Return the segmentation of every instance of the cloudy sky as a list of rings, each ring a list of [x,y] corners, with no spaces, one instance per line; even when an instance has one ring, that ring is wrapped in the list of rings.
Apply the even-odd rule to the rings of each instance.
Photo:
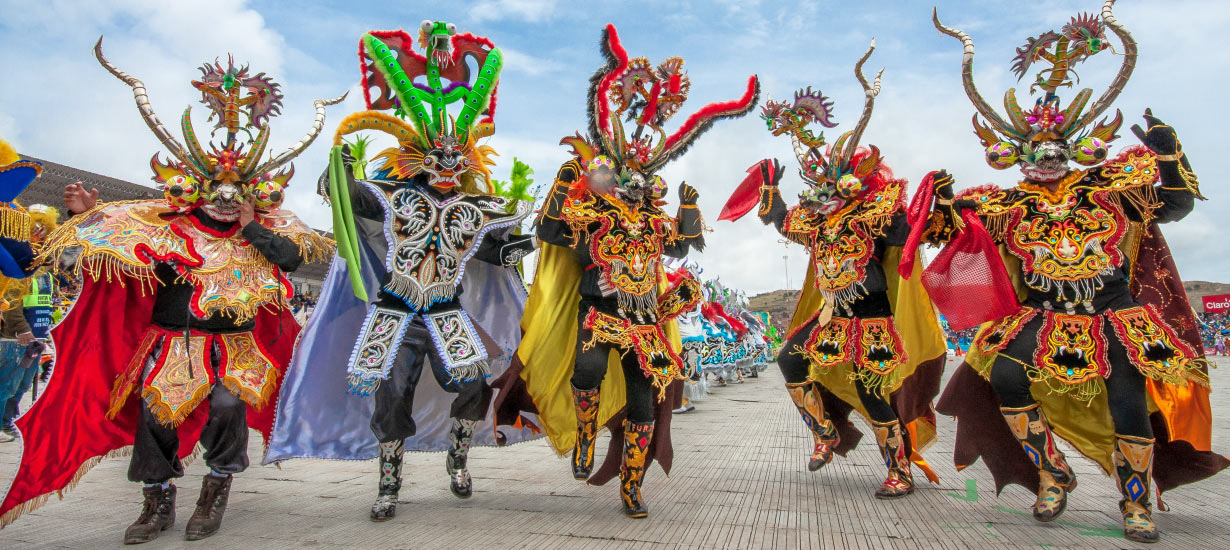
[[[352,92],[346,103],[330,108],[325,135],[297,160],[288,204],[316,227],[329,228],[328,210],[314,192],[314,180],[326,164],[328,136],[343,115],[362,109],[356,55],[358,36],[370,29],[416,29],[423,19],[447,20],[465,31],[490,37],[506,56],[492,145],[500,153],[497,177],[506,176],[514,156],[528,162],[545,181],[568,156],[557,140],[584,127],[585,83],[601,60],[596,45],[603,24],[614,22],[629,53],[656,62],[670,55],[684,56],[692,83],[691,97],[674,122],[708,102],[738,98],[748,74],[760,74],[763,94],[781,99],[810,84],[835,100],[839,132],[854,125],[863,103],[851,66],[874,36],[879,47],[866,69],[885,67],[883,90],[863,142],[878,144],[896,173],[915,184],[928,170],[946,168],[956,175],[958,188],[990,182],[1012,185],[1018,172],[988,169],[969,122],[973,111],[960,88],[960,44],[930,27],[930,2],[883,0],[859,2],[698,1],[570,2],[543,0],[360,2],[241,0],[176,1],[138,0],[0,0],[6,17],[0,18],[0,134],[22,153],[149,185],[149,157],[161,147],[139,118],[129,89],[96,65],[90,49],[101,34],[109,60],[147,84],[152,103],[164,122],[172,122],[191,104],[202,129],[206,113],[190,83],[202,62],[229,54],[283,84],[284,114],[273,121],[273,150],[288,147],[302,136],[311,120],[311,100]],[[1222,182],[1226,76],[1230,70],[1230,6],[1223,2],[1122,0],[1115,13],[1137,38],[1141,54],[1136,72],[1117,103],[1127,119],[1119,149],[1136,141],[1127,129],[1147,107],[1177,128],[1210,200],[1166,231],[1185,278],[1230,281],[1230,222]],[[1098,0],[936,0],[943,21],[971,33],[977,45],[976,80],[988,100],[997,106],[1004,90],[1017,84],[1007,67],[1022,39],[1062,25],[1072,14],[1100,9]],[[662,174],[673,186],[684,180],[701,190],[701,207],[711,222],[748,167],[761,158],[775,156],[792,167],[783,189],[792,198],[803,185],[794,175],[788,139],[770,137],[758,116],[720,123]],[[737,223],[715,223],[706,253],[695,255],[710,275],[754,293],[801,284],[806,251],[777,244],[778,235],[750,216]],[[1119,66],[1119,58],[1103,53],[1079,68],[1081,83],[1100,94]]]

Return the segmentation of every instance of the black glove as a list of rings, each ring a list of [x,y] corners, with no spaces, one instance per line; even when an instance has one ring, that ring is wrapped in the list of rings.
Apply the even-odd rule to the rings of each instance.
[[[678,193],[681,205],[696,205],[700,195],[696,189],[685,182],[681,182]]]
[[[758,164],[761,172],[763,185],[774,187],[778,186],[783,176],[782,166],[777,159],[765,159]],[[772,167],[772,171],[770,174],[770,162]]]
[[[939,199],[950,200],[955,196],[953,188],[954,179],[946,170],[942,169],[933,174],[934,195]]]
[[[1147,130],[1142,129],[1139,125],[1132,125],[1131,130],[1152,152],[1158,155],[1175,155],[1181,151],[1181,145],[1173,128],[1154,116],[1149,108],[1144,115],[1147,125]]]

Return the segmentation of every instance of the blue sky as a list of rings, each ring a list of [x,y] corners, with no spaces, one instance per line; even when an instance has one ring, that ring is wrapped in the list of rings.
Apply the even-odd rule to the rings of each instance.
[[[532,164],[540,181],[548,180],[567,155],[558,138],[584,128],[585,83],[601,60],[596,46],[602,24],[614,22],[630,55],[657,61],[674,54],[685,58],[693,90],[676,123],[707,102],[737,98],[748,74],[760,74],[763,95],[781,99],[810,84],[835,99],[840,132],[855,122],[863,104],[851,67],[874,35],[879,46],[866,71],[885,67],[882,93],[863,142],[878,145],[897,174],[915,184],[929,169],[948,168],[962,187],[991,182],[1009,186],[1018,178],[1015,170],[997,172],[987,167],[969,121],[973,111],[959,84],[960,44],[930,27],[930,2],[887,0],[860,2],[579,2],[516,0],[467,2],[181,1],[117,0],[101,2],[1,0],[0,61],[6,76],[0,87],[0,134],[25,153],[148,185],[148,158],[161,147],[136,114],[130,90],[99,67],[90,50],[100,34],[110,61],[146,82],[154,106],[164,122],[172,122],[190,104],[201,126],[205,113],[189,83],[201,63],[230,53],[283,84],[284,114],[273,122],[273,149],[285,148],[300,138],[311,120],[311,100],[353,90],[348,101],[329,110],[324,135],[298,159],[288,204],[316,227],[328,228],[328,210],[313,193],[336,121],[361,108],[356,51],[359,35],[370,29],[415,29],[424,18],[454,22],[460,30],[490,37],[506,54],[492,146],[501,154],[496,177],[506,175],[514,155]],[[1230,227],[1220,195],[1227,59],[1230,7],[1223,2],[1121,0],[1115,12],[1140,43],[1141,56],[1135,75],[1117,103],[1130,126],[1147,106],[1177,129],[1211,199],[1185,220],[1165,228],[1185,278],[1230,281],[1230,256],[1209,244],[1224,240]],[[754,293],[799,283],[805,268],[805,251],[776,244],[777,235],[750,216],[735,224],[712,221],[748,166],[773,155],[793,169],[788,140],[769,136],[758,116],[717,124],[685,157],[662,172],[673,186],[684,180],[702,191],[701,207],[714,227],[708,251],[696,256],[709,274]],[[1017,84],[1007,68],[1017,46],[1027,37],[1058,27],[1079,11],[1098,11],[1098,0],[1016,2],[937,0],[942,20],[971,34],[977,43],[976,80],[990,102],[997,105],[1004,90]],[[1119,66],[1116,56],[1100,55],[1080,69],[1081,85],[1101,92]],[[789,198],[801,189],[798,177],[789,176],[783,185]],[[1136,142],[1126,128],[1113,151]]]

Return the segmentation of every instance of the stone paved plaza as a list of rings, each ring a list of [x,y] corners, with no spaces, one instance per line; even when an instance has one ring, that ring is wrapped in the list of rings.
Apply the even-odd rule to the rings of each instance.
[[[182,531],[194,505],[204,464],[193,463],[180,487],[177,525],[143,549],[184,548],[521,548],[546,549],[873,548],[1142,548],[1121,538],[1115,486],[1093,463],[1076,457],[1072,462],[1082,480],[1060,522],[1037,524],[1027,513],[1034,496],[1014,485],[997,498],[987,470],[979,463],[959,474],[951,465],[953,420],[941,417],[939,441],[925,453],[943,480],[936,486],[923,483],[915,494],[901,501],[877,501],[871,495],[885,474],[870,436],[847,457],[814,474],[804,469],[811,440],[782,387],[782,380],[772,366],[764,376],[714,391],[695,411],[674,418],[676,455],[673,475],[668,479],[655,466],[643,489],[652,514],[647,520],[630,520],[621,515],[616,484],[592,488],[571,479],[567,459],[557,458],[542,440],[504,448],[477,448],[470,453],[476,492],[470,500],[455,499],[448,490],[442,453],[406,455],[405,482],[396,519],[376,525],[366,519],[376,485],[376,462],[291,461],[279,468],[254,466],[236,479],[221,533],[205,541],[185,543]],[[0,548],[119,548],[123,530],[140,512],[140,487],[125,480],[126,459],[109,459],[98,466],[63,501],[54,501],[0,532]],[[1168,492],[1165,500],[1171,511],[1155,513],[1164,541],[1152,548],[1230,548],[1230,473],[1200,483]],[[1224,419],[1215,426],[1214,449],[1230,454],[1230,401],[1227,374],[1214,371],[1214,413]],[[0,482],[6,483],[16,460],[16,444],[0,444]],[[253,438],[251,452],[255,462],[261,451],[259,438]]]

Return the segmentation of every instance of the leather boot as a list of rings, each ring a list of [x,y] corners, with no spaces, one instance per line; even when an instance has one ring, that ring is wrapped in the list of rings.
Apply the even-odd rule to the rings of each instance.
[[[653,436],[654,422],[640,423],[625,421],[625,440],[623,461],[620,472],[620,489],[625,515],[634,518],[644,518],[648,516],[648,511],[641,498],[641,486],[645,470],[647,450]]]
[[[818,389],[813,382],[807,381],[799,383],[786,383],[787,391],[807,426],[812,431],[815,445],[808,464],[808,471],[817,471],[830,462],[833,457],[833,451],[840,440],[837,430],[824,411],[823,406]]]
[[[386,521],[395,517],[395,509],[402,481],[401,472],[404,449],[404,440],[379,443],[380,478],[379,483],[378,496],[371,509],[370,520],[376,522]]]
[[[148,542],[157,538],[161,532],[171,527],[175,521],[175,505],[176,487],[172,484],[166,489],[156,485],[144,487],[142,491],[144,499],[142,511],[137,520],[126,529],[124,540],[124,544],[138,544]]]
[[[195,511],[188,521],[185,532],[185,538],[190,541],[204,539],[216,533],[220,527],[228,501],[231,484],[233,476],[218,477],[211,474],[203,475],[202,488]]]
[[[1039,491],[1033,509],[1033,516],[1037,521],[1049,522],[1059,518],[1066,508],[1068,493],[1076,488],[1076,479],[1063,456],[1056,446],[1048,423],[1038,404],[1022,408],[1000,408],[1002,413],[1012,433],[1018,440],[1029,458],[1039,470],[1040,478]]]
[[[446,468],[450,476],[450,490],[456,497],[464,499],[470,497],[472,493],[472,479],[467,467],[467,460],[476,421],[454,418],[449,436],[451,446],[446,455]]]
[[[577,434],[572,459],[572,468],[574,479],[583,480],[588,478],[591,472],[594,460],[594,446],[598,429],[598,418],[600,387],[589,390],[579,390],[573,387],[577,420]]]
[[[892,499],[904,497],[914,492],[914,488],[909,460],[905,453],[900,422],[893,421],[885,423],[871,422],[880,449],[888,472],[886,479],[875,493],[877,499]]]
[[[1115,450],[1113,456],[1119,489],[1123,497],[1119,505],[1123,517],[1125,538],[1132,541],[1144,543],[1153,543],[1161,540],[1151,516],[1150,492],[1154,445],[1154,440],[1138,437],[1115,434]]]

